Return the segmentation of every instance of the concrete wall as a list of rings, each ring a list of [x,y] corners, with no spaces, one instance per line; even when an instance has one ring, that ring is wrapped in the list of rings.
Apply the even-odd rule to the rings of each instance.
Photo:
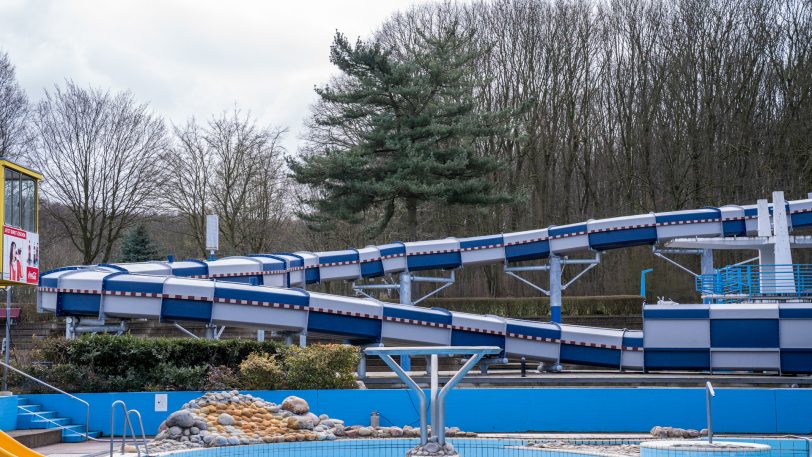
[[[17,415],[17,409],[18,401],[16,396],[0,396],[0,430],[8,431],[16,429]]]
[[[458,389],[448,395],[448,426],[457,426],[467,431],[492,432],[558,431],[563,432],[646,432],[656,425],[701,429],[706,426],[704,388],[486,388],[482,389]],[[812,434],[812,389],[718,389],[713,405],[714,431],[721,433],[781,433]],[[270,401],[281,402],[287,395],[296,395],[306,399],[316,414],[325,414],[345,420],[347,424],[368,424],[370,411],[375,410],[381,413],[381,425],[418,425],[417,398],[405,390],[387,390],[259,391],[249,392]],[[91,429],[110,433],[110,405],[117,399],[123,399],[129,408],[138,409],[143,416],[147,434],[154,434],[161,421],[184,403],[199,396],[201,392],[167,392],[167,412],[155,411],[155,393],[117,393],[77,394],[91,404]],[[80,403],[58,394],[26,395],[47,410],[57,410],[62,417],[71,417],[76,424],[84,423],[84,409]]]

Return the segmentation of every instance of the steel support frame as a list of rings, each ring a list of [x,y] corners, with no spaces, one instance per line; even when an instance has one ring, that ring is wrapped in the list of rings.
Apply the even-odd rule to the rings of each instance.
[[[445,400],[448,394],[485,355],[498,355],[502,348],[485,346],[481,347],[452,347],[389,347],[368,348],[363,351],[368,355],[378,355],[419,398],[420,410],[420,447],[431,441],[437,442],[441,446],[445,444]],[[411,377],[392,357],[394,355],[425,356],[429,356],[430,394],[430,413],[428,409],[428,400],[425,393]],[[465,363],[441,389],[439,386],[439,356],[470,356]],[[429,419],[431,423],[431,436],[429,436],[428,429]]]
[[[399,274],[398,282],[379,284],[359,284],[353,282],[352,287],[353,291],[368,298],[377,299],[365,291],[370,290],[397,290],[399,295],[399,303],[411,305],[415,305],[428,298],[451,286],[455,283],[456,279],[455,271],[451,269],[449,277],[439,277],[417,276],[407,271]],[[412,299],[412,282],[434,283],[441,285],[416,300]]]
[[[507,274],[515,278],[545,295],[550,296],[551,321],[561,323],[562,292],[588,272],[599,264],[601,260],[601,253],[596,253],[594,258],[590,259],[572,259],[555,255],[550,255],[547,265],[512,266],[506,261],[503,266],[503,271]],[[549,290],[545,289],[517,273],[527,271],[549,271]],[[566,265],[588,265],[584,269],[579,272],[566,283],[562,283],[563,270]]]

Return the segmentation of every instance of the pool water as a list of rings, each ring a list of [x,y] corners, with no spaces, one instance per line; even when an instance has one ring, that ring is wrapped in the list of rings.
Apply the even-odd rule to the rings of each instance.
[[[259,445],[210,448],[173,453],[172,457],[404,457],[407,451],[417,445],[419,441],[415,439],[357,439],[350,440],[280,443]],[[598,453],[568,449],[566,450],[524,447],[529,440],[517,439],[449,439],[461,457],[591,457],[596,456],[605,457],[618,455],[610,452]],[[800,439],[722,438],[718,441],[739,441],[771,445],[768,457],[810,457],[809,440]]]

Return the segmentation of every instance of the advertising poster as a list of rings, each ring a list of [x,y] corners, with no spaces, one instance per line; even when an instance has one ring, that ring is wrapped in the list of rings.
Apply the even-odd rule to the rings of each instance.
[[[3,264],[2,271],[4,280],[34,285],[38,284],[39,270],[39,243],[38,234],[22,230],[15,227],[3,226]]]

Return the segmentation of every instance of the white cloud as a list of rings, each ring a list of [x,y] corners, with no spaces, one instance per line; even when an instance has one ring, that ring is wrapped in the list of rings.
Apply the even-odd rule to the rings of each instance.
[[[17,68],[17,78],[33,100],[39,100],[43,90],[70,78],[81,85],[132,91],[138,100],[148,102],[155,111],[176,124],[191,116],[205,119],[236,104],[257,116],[263,123],[290,127],[291,131],[285,144],[294,151],[309,105],[315,101],[313,86],[325,83],[334,70],[328,62],[329,47],[336,29],[352,38],[368,36],[391,14],[421,1],[409,0],[276,1],[108,0],[41,1],[37,0],[3,0],[0,4],[0,49],[6,51]]]

